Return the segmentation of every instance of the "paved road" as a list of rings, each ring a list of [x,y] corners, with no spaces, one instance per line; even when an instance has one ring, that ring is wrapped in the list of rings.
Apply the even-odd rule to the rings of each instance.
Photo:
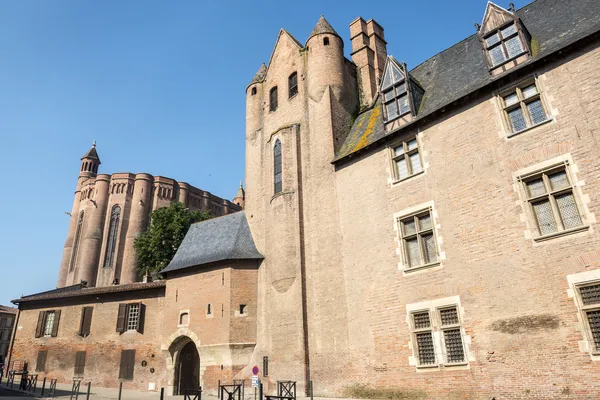
[[[0,388],[0,397],[2,397],[2,400],[17,399],[29,398],[33,398],[33,397],[21,394],[14,391],[8,390],[4,388]]]

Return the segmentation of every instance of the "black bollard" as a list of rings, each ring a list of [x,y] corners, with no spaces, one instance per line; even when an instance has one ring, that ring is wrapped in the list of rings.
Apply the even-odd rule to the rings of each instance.
[[[41,391],[41,394],[39,395],[43,396],[45,388],[46,381],[46,377],[44,377],[43,383]]]
[[[123,382],[120,382],[119,389],[118,400],[121,400],[122,390],[122,386]]]
[[[91,386],[91,382],[88,382],[87,394],[86,399],[87,400],[89,400],[90,396]]]
[[[164,400],[164,388],[161,388],[160,396],[160,400]]]

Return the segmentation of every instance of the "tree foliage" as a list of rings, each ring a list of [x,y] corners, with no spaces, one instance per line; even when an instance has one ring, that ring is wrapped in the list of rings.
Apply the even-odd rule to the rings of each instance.
[[[170,206],[157,209],[152,212],[150,225],[147,230],[136,238],[134,245],[136,251],[138,270],[141,275],[147,275],[158,276],[158,273],[167,266],[172,259],[191,225],[193,223],[209,219],[211,217],[210,212],[195,210],[189,210],[183,203],[177,202],[173,202]]]

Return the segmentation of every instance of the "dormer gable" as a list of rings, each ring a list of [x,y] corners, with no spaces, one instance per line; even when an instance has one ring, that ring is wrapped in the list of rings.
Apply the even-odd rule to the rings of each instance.
[[[511,2],[509,9],[505,9],[491,2],[488,2],[481,26],[477,25],[478,33],[489,68],[492,75],[497,75],[529,59],[531,55],[530,46],[530,37],[522,23],[515,13],[514,6]]]
[[[387,127],[394,128],[398,126],[411,121],[417,115],[424,91],[416,81],[412,79],[408,71],[405,63],[400,63],[392,56],[388,56],[384,68],[383,76],[380,85],[379,92],[383,109],[383,119]]]

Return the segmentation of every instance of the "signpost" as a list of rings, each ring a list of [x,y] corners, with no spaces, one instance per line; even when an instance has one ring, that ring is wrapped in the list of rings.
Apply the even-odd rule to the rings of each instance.
[[[255,400],[256,400],[257,393],[257,389],[259,386],[259,381],[258,376],[259,370],[258,366],[255,365],[252,369],[252,386],[255,390]]]

